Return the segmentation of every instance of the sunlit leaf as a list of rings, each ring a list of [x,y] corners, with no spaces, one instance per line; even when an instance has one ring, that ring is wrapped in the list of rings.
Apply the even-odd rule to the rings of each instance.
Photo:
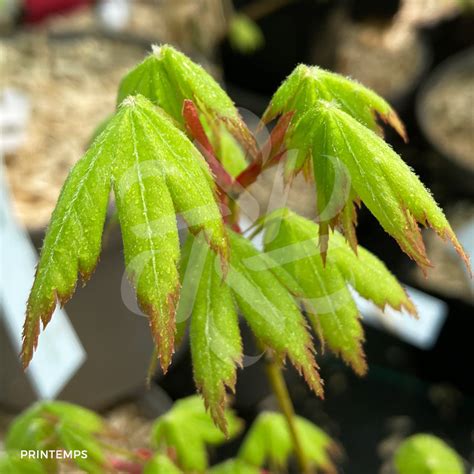
[[[378,117],[390,125],[406,140],[406,133],[403,125],[396,113],[388,103],[374,92],[356,81],[318,67],[301,64],[290,74],[273,96],[269,105],[262,118],[263,122],[268,122],[277,116],[290,111],[294,111],[297,118],[317,105],[319,100],[336,101],[343,110],[364,125],[381,134],[382,130],[377,121]]]
[[[194,396],[177,401],[169,412],[157,419],[153,427],[153,440],[157,447],[172,448],[176,455],[177,465],[185,471],[191,471],[204,472],[208,465],[207,445],[218,445],[226,442],[226,437],[219,428],[215,426],[211,417],[206,411],[202,398]],[[234,437],[240,430],[242,426],[241,422],[230,410],[226,410],[225,414],[229,437]]]
[[[329,239],[329,247],[326,266],[324,265],[318,242],[320,229],[317,224],[294,213],[287,209],[280,209],[266,216],[264,223],[265,230],[264,243],[268,256],[282,267],[299,285],[300,291],[294,292],[303,305],[315,331],[334,353],[338,354],[360,374],[365,374],[367,367],[362,347],[363,332],[359,319],[359,313],[348,286],[350,285],[366,298],[371,300],[382,309],[387,305],[414,313],[415,309],[402,287],[381,261],[365,249],[358,246],[356,255],[339,232],[332,233]],[[277,266],[276,270],[281,273],[281,269]]]
[[[294,448],[287,422],[281,413],[263,412],[255,420],[245,438],[239,450],[238,457],[251,465],[262,467],[266,466],[270,468],[281,469],[288,465],[290,455],[294,455]],[[324,472],[336,473],[336,469],[329,454],[338,454],[337,446],[328,435],[315,425],[302,417],[295,416],[294,421],[296,430],[302,445],[302,449],[310,465]]]
[[[302,373],[307,383],[318,395],[322,396],[323,391],[314,356],[314,349],[311,337],[306,328],[304,318],[290,293],[270,270],[271,262],[245,238],[233,232],[229,232],[231,249],[230,266],[226,281],[232,289],[239,307],[244,317],[257,337],[264,343],[282,357],[287,356],[295,367]]]
[[[190,253],[184,273],[184,278],[187,282],[186,271],[193,272],[189,281],[183,289],[182,298],[186,301],[186,292],[195,292],[195,299],[192,311],[190,327],[190,338],[194,377],[198,390],[202,393],[205,403],[217,425],[227,434],[225,411],[226,401],[226,386],[234,392],[236,380],[236,364],[240,362],[242,351],[238,319],[231,292],[228,286],[223,283],[223,277],[219,260],[201,236],[194,238],[190,237],[191,244]],[[200,269],[199,275],[194,275],[195,269]]]
[[[117,99],[117,105],[129,95],[141,94],[162,108],[170,115],[184,128],[182,113],[183,103],[185,99],[191,100],[196,103],[200,111],[208,121],[214,124],[224,123],[230,132],[249,147],[254,147],[254,140],[239,114],[233,102],[215,80],[199,65],[171,46],[167,44],[153,47],[153,51],[144,61],[129,72],[121,82]]]
[[[395,238],[402,249],[424,269],[430,266],[418,224],[432,227],[442,238],[451,240],[457,251],[467,263],[468,259],[443,213],[429,192],[410,168],[382,139],[344,111],[334,102],[319,101],[312,109],[305,113],[290,132],[287,144],[288,148],[296,150],[302,160],[312,160],[317,188],[326,190],[321,205],[326,208],[318,208],[321,226],[343,224],[346,236],[354,236],[350,243],[355,250],[356,244],[351,219],[341,219],[340,215],[344,214],[343,206],[353,206],[351,200],[356,202],[360,199],[365,204],[387,232]],[[349,201],[344,204],[345,195],[335,188],[334,169],[345,169],[343,173],[351,181],[345,188],[350,189]],[[325,214],[329,200],[335,200],[333,212]]]
[[[227,240],[221,214],[215,199],[215,189],[209,169],[204,159],[182,132],[176,128],[170,118],[143,97],[137,96],[124,101],[116,114],[93,143],[90,149],[72,170],[63,188],[46,235],[32,291],[28,302],[22,355],[24,366],[30,362],[37,340],[41,318],[44,326],[48,323],[57,301],[64,304],[74,291],[78,272],[85,278],[89,277],[97,262],[110,188],[112,181],[124,245],[127,272],[136,290],[139,304],[150,320],[150,324],[158,349],[163,370],[167,370],[174,347],[175,323],[174,319],[179,290],[179,244],[176,219],[178,213],[187,221],[191,232],[202,232],[211,247],[226,261],[227,255]]]
[[[463,474],[465,471],[460,458],[456,452],[440,439],[434,436],[427,434],[416,434],[406,439],[397,450],[395,457],[395,466],[398,474]]]

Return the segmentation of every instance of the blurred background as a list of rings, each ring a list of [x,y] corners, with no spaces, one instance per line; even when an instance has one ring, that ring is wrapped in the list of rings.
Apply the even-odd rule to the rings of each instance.
[[[96,127],[114,111],[117,87],[122,75],[144,57],[152,44],[171,43],[202,64],[221,82],[245,115],[260,116],[277,86],[299,62],[318,65],[355,78],[390,101],[406,124],[410,140],[408,145],[389,132],[386,139],[418,173],[444,209],[469,254],[474,254],[474,1],[470,0],[102,0],[0,0],[0,118],[2,167],[0,230],[2,249],[0,292],[0,436],[14,414],[41,396],[55,396],[97,409],[130,434],[127,444],[147,446],[146,432],[151,420],[168,409],[173,400],[195,392],[187,343],[178,351],[168,376],[157,375],[149,391],[143,386],[152,346],[146,320],[139,313],[124,277],[119,230],[112,220],[106,227],[102,260],[88,286],[80,289],[65,309],[54,343],[26,375],[21,371],[17,354],[25,297],[33,279],[35,249],[39,249],[50,215],[69,169],[82,156]],[[474,389],[472,364],[473,286],[461,262],[452,249],[428,230],[425,235],[429,256],[435,265],[426,279],[365,209],[359,213],[358,241],[382,258],[403,283],[413,289],[422,323],[407,322],[397,314],[388,320],[360,301],[365,323],[369,375],[361,379],[328,353],[318,357],[326,384],[326,401],[315,399],[290,367],[285,371],[297,412],[319,424],[344,447],[340,473],[391,473],[391,453],[407,435],[424,430],[449,442],[468,463],[474,463]],[[276,408],[258,360],[240,371],[234,407],[250,423],[261,409]],[[290,206],[306,216],[314,216],[314,188],[299,179],[289,195]],[[265,212],[277,175],[271,169],[249,189]],[[239,440],[214,451],[213,460],[220,460],[236,452]],[[245,354],[258,355],[249,336],[245,342]]]

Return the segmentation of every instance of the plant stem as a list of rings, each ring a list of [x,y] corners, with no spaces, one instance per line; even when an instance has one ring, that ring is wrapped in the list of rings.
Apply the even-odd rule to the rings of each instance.
[[[273,355],[266,351],[266,373],[273,391],[278,401],[279,407],[287,422],[294,449],[300,472],[303,474],[308,474],[311,472],[309,466],[308,461],[302,447],[301,441],[295,425],[295,415],[294,408],[288,390],[286,383],[283,376],[279,362],[275,359]],[[265,347],[258,341],[260,348],[265,351]]]

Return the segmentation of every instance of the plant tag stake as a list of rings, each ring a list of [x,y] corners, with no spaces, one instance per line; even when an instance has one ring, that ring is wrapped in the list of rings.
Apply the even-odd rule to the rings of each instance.
[[[4,319],[6,330],[10,337],[15,350],[19,355],[21,346],[21,336],[24,317],[24,310],[34,273],[37,260],[37,255],[29,239],[16,223],[11,211],[9,199],[4,179],[0,175],[0,243],[1,247],[0,262],[0,314]],[[42,344],[38,349],[34,360],[30,365],[26,373],[39,399],[50,399],[56,397],[86,359],[86,354],[64,310],[57,308],[56,314],[44,335]],[[20,360],[18,355],[18,365]]]

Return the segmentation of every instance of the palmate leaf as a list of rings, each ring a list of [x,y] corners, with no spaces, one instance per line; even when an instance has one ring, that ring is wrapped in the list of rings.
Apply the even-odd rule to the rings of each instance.
[[[410,168],[380,137],[345,112],[334,102],[319,101],[314,107],[302,116],[289,133],[287,143],[287,148],[297,150],[298,161],[311,161],[319,197],[323,193],[324,197],[318,205],[322,230],[329,225],[341,224],[354,250],[356,246],[354,227],[354,202],[361,200],[378,220],[384,229],[396,239],[403,251],[413,259],[424,269],[430,266],[430,262],[426,254],[418,223],[432,227],[439,236],[452,242],[456,250],[468,265],[468,259],[442,211],[438,206],[429,192]],[[345,176],[350,177],[348,203],[343,203],[344,194],[337,190],[334,175],[337,168],[343,168]],[[325,210],[319,206],[326,206],[331,199],[336,201],[334,214],[325,215]],[[323,245],[322,252],[327,251]]]
[[[294,453],[294,448],[287,422],[282,414],[271,412],[262,412],[253,423],[240,448],[238,458],[253,466],[262,467],[267,466],[271,468],[281,469],[287,466],[290,455]],[[302,444],[302,449],[311,467],[315,468],[322,472],[333,473],[337,472],[329,454],[337,454],[339,449],[332,439],[323,431],[315,425],[302,417],[295,416],[294,421],[297,433]]]
[[[264,222],[265,231],[264,238],[265,249],[270,258],[287,271],[299,286],[300,290],[293,291],[302,303],[312,324],[322,341],[335,353],[340,355],[344,361],[352,366],[355,372],[361,375],[367,371],[367,365],[362,347],[363,331],[359,319],[359,313],[348,286],[352,286],[363,296],[371,300],[383,309],[387,304],[397,309],[406,309],[414,314],[415,309],[402,287],[381,261],[362,247],[357,246],[357,256],[338,232],[330,236],[327,266],[323,261],[318,243],[319,228],[317,224],[294,213],[287,209],[280,209],[268,215]]]
[[[171,410],[156,420],[153,426],[153,441],[157,447],[171,448],[175,452],[177,465],[186,472],[205,472],[208,465],[207,445],[220,445],[226,441],[226,437],[214,424],[210,416],[206,412],[204,404],[200,397],[193,396],[177,401]],[[228,408],[225,414],[229,437],[234,437],[239,433],[242,427],[242,422]]]
[[[229,131],[241,142],[251,148],[255,147],[254,139],[239,114],[232,100],[212,77],[199,65],[190,60],[187,56],[178,51],[171,46],[166,45],[154,46],[151,54],[146,57],[144,61],[129,72],[122,80],[119,89],[117,100],[118,105],[129,95],[141,94],[159,106],[175,119],[184,130],[185,125],[182,113],[184,99],[192,100],[198,107],[204,118],[210,126],[219,128],[220,124],[225,124]]]
[[[383,131],[377,121],[378,117],[390,125],[406,140],[405,128],[395,112],[387,102],[370,89],[355,81],[315,66],[300,64],[286,79],[272,97],[271,101],[262,118],[266,124],[277,116],[289,112],[295,112],[296,119],[309,110],[316,106],[319,100],[337,101],[342,109],[364,125],[382,135]]]
[[[236,380],[236,365],[241,363],[242,348],[237,314],[229,287],[223,283],[223,277],[219,260],[209,247],[202,236],[189,237],[183,249],[183,265],[184,281],[179,312],[183,311],[183,305],[192,304],[192,313],[190,327],[190,341],[194,375],[196,386],[203,396],[206,406],[215,422],[226,435],[228,435],[225,413],[226,401],[226,386],[234,392]]]
[[[135,288],[140,306],[149,317],[151,327],[158,349],[163,370],[167,369],[173,352],[175,327],[174,317],[179,289],[179,244],[176,219],[178,213],[186,220],[192,233],[202,231],[209,244],[223,260],[227,260],[227,239],[221,215],[215,199],[215,189],[209,169],[204,159],[187,138],[165,114],[142,96],[127,98],[104,130],[96,139],[89,150],[71,171],[62,191],[45,238],[32,290],[28,301],[23,340],[22,358],[25,368],[31,359],[38,338],[40,319],[46,327],[58,300],[63,305],[74,291],[79,273],[85,280],[91,275],[99,257],[102,233],[111,184],[113,185],[123,239],[127,272]]]
[[[276,265],[260,252],[245,238],[229,230],[229,240],[231,248],[230,266],[226,280],[227,284],[231,287],[237,303],[244,317],[257,338],[282,357],[287,356],[296,369],[301,373],[312,390],[318,395],[323,396],[322,383],[318,373],[318,367],[314,358],[314,348],[311,336],[307,330],[304,318],[288,290],[270,269]],[[282,269],[279,273],[282,278],[285,273]],[[285,281],[290,278],[286,274]]]
[[[410,474],[414,473],[421,474],[461,474],[465,472],[462,461],[456,452],[444,442],[440,439],[432,435],[426,434],[416,434],[406,439],[396,451],[394,461],[397,474]]]

